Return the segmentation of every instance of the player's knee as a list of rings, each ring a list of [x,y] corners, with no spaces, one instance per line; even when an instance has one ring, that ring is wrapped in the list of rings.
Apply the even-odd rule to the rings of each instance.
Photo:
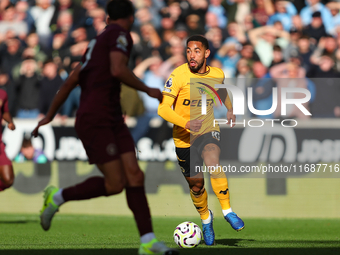
[[[126,181],[124,180],[120,181],[122,182],[111,183],[109,182],[105,182],[105,187],[107,195],[108,196],[121,193],[124,189],[126,185]]]
[[[202,184],[197,184],[191,187],[191,189],[192,193],[195,195],[199,195],[203,193],[204,189],[204,185]]]
[[[142,186],[144,183],[144,174],[141,170],[138,165],[134,166],[133,167],[133,168],[128,169],[127,173],[128,183],[129,186]]]

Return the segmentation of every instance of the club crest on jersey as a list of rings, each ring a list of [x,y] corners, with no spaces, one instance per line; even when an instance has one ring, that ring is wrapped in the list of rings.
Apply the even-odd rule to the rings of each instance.
[[[198,88],[200,96],[201,95],[206,93],[204,89],[205,88],[199,87]]]
[[[119,48],[123,50],[123,51],[127,51],[127,48],[126,48],[128,44],[128,42],[125,36],[126,35],[120,35],[117,39],[117,48]]]

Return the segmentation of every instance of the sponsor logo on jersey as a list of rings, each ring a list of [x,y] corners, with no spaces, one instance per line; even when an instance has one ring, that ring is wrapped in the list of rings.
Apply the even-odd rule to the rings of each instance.
[[[194,106],[201,107],[202,105],[202,100],[194,100],[184,99],[183,101],[183,105],[186,106],[187,106],[196,107]],[[205,101],[207,101],[206,105],[209,106],[213,105],[214,103],[213,99],[208,99]]]

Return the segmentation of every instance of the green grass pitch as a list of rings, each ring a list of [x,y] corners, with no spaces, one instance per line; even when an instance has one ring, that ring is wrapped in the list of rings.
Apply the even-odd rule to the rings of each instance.
[[[68,215],[59,214],[54,218],[51,229],[47,232],[43,231],[39,224],[39,219],[37,215],[9,215],[0,214],[0,254],[10,255],[15,254],[21,255],[36,254],[51,254],[55,255],[72,254],[90,255],[95,254],[103,255],[108,254],[136,254],[139,246],[139,240],[134,222],[132,217]],[[291,255],[332,254],[340,254],[340,220],[334,219],[317,220],[313,219],[244,219],[246,227],[240,232],[234,231],[224,220],[216,217],[214,224],[216,236],[216,245],[211,247],[202,244],[192,249],[180,249],[180,254],[205,255],[226,254],[255,255],[271,254],[276,255],[287,254]],[[183,221],[195,219],[167,217],[155,217],[153,220],[155,233],[159,239],[165,241],[170,247],[176,247],[172,235],[176,226]],[[200,224],[198,216],[195,221]]]

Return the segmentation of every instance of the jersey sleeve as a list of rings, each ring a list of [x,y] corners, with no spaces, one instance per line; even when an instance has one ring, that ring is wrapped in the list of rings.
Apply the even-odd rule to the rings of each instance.
[[[172,73],[167,81],[166,81],[163,92],[163,100],[161,104],[159,105],[158,109],[158,113],[161,117],[167,121],[183,128],[185,128],[186,124],[189,121],[184,118],[178,114],[171,108],[180,91],[181,85],[181,84],[176,77],[176,75]]]
[[[129,57],[130,52],[129,54],[131,47],[132,49],[132,40],[130,34],[122,31],[118,31],[114,33],[109,33],[109,48],[111,52],[113,51],[117,51],[121,52]]]
[[[163,93],[163,95],[171,97],[175,99],[176,99],[180,90],[180,83],[178,80],[178,79],[174,73],[172,73],[166,82],[164,86]]]

